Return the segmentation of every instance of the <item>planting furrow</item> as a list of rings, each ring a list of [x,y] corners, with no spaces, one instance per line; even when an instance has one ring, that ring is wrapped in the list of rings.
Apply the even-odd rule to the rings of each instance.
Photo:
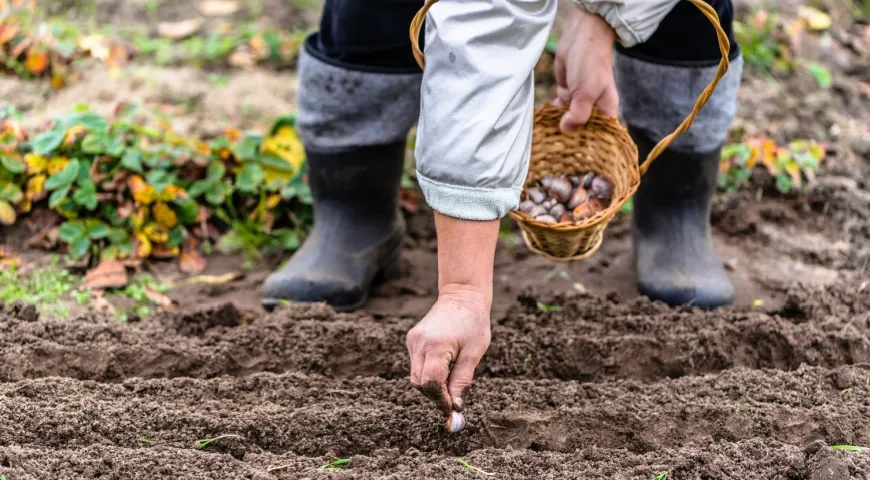
[[[298,372],[322,374],[339,378],[370,376],[402,379],[409,373],[404,333],[414,324],[412,319],[381,320],[363,316],[337,315],[321,305],[295,308],[257,319],[231,307],[128,324],[109,318],[28,321],[6,315],[0,322],[0,381],[56,376],[116,382],[126,378],[242,376],[259,372]],[[521,306],[493,328],[492,344],[479,368],[479,376],[596,381],[607,379],[651,380],[717,372],[733,367],[795,369],[804,364],[833,367],[870,361],[870,313],[847,316],[816,313],[810,322],[759,313],[671,311],[646,302],[646,314],[618,316],[622,307],[607,308],[602,300],[580,299],[592,313],[584,317],[578,304],[559,314],[525,313]]]
[[[116,385],[60,378],[38,379],[0,385],[0,445],[63,447],[97,444],[133,447],[144,439],[154,445],[184,447],[200,440],[231,434],[217,443],[232,442],[240,452],[264,452],[317,455],[327,451],[342,455],[369,454],[381,448],[410,449],[454,455],[488,447],[567,452],[588,446],[621,447],[638,453],[696,443],[771,438],[798,446],[822,439],[830,443],[870,443],[868,371],[854,367],[834,370],[804,368],[795,372],[757,372],[741,369],[710,377],[689,377],[650,385],[621,381],[591,384],[573,382],[484,379],[478,382],[468,410],[469,426],[460,435],[449,436],[439,429],[440,420],[430,403],[401,380],[368,379],[342,380],[300,375],[258,375],[248,378],[148,380],[134,379]]]
[[[792,479],[866,479],[870,470],[870,452],[836,452],[817,442],[804,448],[761,439],[752,439],[735,443],[725,442],[700,446],[687,446],[639,454],[616,448],[587,447],[572,453],[485,449],[473,451],[461,458],[409,450],[383,449],[368,455],[349,456],[340,478],[367,479],[453,479],[486,478],[477,468],[496,478],[512,480],[529,478],[552,479],[575,478],[618,480],[648,479],[667,471],[675,479],[715,478]],[[78,448],[51,449],[43,447],[0,447],[0,473],[16,480],[42,480],[48,478],[100,478],[132,480],[144,479],[200,480],[204,478],[249,478],[259,480],[274,480],[318,477],[327,474],[321,467],[341,457],[325,455],[310,457],[287,454],[247,454],[241,459],[234,458],[228,450],[144,446],[135,448],[95,445]]]

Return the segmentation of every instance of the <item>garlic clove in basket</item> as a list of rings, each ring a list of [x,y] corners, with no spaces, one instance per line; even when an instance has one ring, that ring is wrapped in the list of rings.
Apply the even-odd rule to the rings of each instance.
[[[559,218],[559,223],[569,223],[574,221],[574,219],[572,215],[569,211],[566,210]]]
[[[567,178],[555,178],[548,189],[549,196],[561,202],[566,202],[571,197],[572,191],[572,184]]]
[[[590,172],[584,175],[582,179],[582,184],[584,188],[588,190],[591,189],[594,178],[596,177],[594,173]]]
[[[577,208],[580,204],[585,203],[588,199],[588,194],[586,190],[582,186],[578,186],[574,191],[568,201],[566,205],[569,209],[573,209]]]
[[[600,199],[610,199],[612,192],[612,183],[605,178],[601,176],[596,176],[592,182],[592,192]]]
[[[527,212],[526,213],[533,218],[535,218],[542,215],[546,215],[548,214],[548,210],[541,205],[536,205],[533,207]]]
[[[545,223],[556,223],[556,219],[552,216],[549,214],[542,214],[544,215],[539,215],[535,217],[534,217],[537,221]]]
[[[572,212],[575,221],[579,221],[584,220],[593,216],[600,210],[598,207],[599,205],[596,199],[592,199],[577,206]]]
[[[573,186],[576,187],[582,184],[583,180],[582,176],[579,176],[573,175],[569,177],[569,179]]]
[[[532,188],[527,191],[527,195],[529,199],[536,204],[540,204],[546,200],[546,195],[544,191],[538,188]]]
[[[545,189],[549,189],[556,178],[552,175],[547,174],[540,181],[541,186]]]
[[[562,204],[561,203],[557,203],[552,207],[550,208],[549,212],[551,216],[557,219],[559,219],[562,215],[564,213],[567,211],[566,207]]]
[[[520,203],[518,210],[524,213],[528,213],[530,212],[532,208],[536,206],[536,204],[530,200],[527,200]]]
[[[551,198],[543,202],[541,205],[543,207],[548,211],[559,202],[555,199]]]

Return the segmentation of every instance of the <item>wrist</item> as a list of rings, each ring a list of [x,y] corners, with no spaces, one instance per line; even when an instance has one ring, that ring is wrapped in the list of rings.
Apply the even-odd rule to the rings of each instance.
[[[617,40],[618,36],[613,26],[608,23],[606,19],[599,15],[589,11],[580,4],[576,4],[572,14],[572,21],[579,26],[581,32],[586,32],[599,38],[603,37],[610,43],[615,44]]]
[[[452,304],[485,316],[488,320],[492,302],[492,288],[491,284],[484,286],[471,284],[457,283],[446,283],[439,286],[438,298],[438,302]]]

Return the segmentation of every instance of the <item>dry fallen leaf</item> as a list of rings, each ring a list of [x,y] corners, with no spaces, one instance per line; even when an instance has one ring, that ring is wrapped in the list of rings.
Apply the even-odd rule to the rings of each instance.
[[[115,259],[103,259],[97,266],[86,273],[82,286],[85,289],[99,290],[111,288],[120,288],[127,285],[128,279],[125,267]]]
[[[807,6],[801,6],[798,10],[799,16],[806,22],[809,29],[815,31],[823,31],[829,29],[832,23],[831,17],[827,14],[815,8]]]
[[[91,298],[89,303],[91,308],[99,312],[106,313],[111,313],[114,309],[114,308],[110,301],[105,298],[102,291],[95,291]]]
[[[200,18],[194,18],[175,22],[162,22],[157,25],[158,34],[163,37],[173,39],[182,39],[193,35],[203,24],[204,20]]]
[[[208,285],[220,285],[232,282],[243,278],[244,274],[240,272],[232,272],[220,275],[203,275],[192,277],[180,283],[183,284],[190,284],[192,283]]]
[[[147,298],[156,305],[163,308],[170,308],[174,307],[174,302],[166,295],[147,288],[144,291]]]
[[[199,9],[202,14],[206,16],[225,16],[234,14],[239,10],[239,6],[237,2],[233,0],[202,0],[199,5]]]
[[[207,264],[205,259],[199,251],[198,247],[199,241],[192,237],[188,237],[185,242],[179,261],[179,269],[184,273],[192,274],[201,272],[206,269]]]

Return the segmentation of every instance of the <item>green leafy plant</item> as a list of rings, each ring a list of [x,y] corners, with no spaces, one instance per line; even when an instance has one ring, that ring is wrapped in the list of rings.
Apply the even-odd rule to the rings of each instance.
[[[242,439],[241,435],[231,434],[221,435],[213,438],[203,439],[197,440],[194,445],[197,449],[203,449],[212,444],[218,441],[223,439],[230,438]]]
[[[79,280],[66,270],[59,267],[59,261],[58,257],[53,257],[50,265],[34,269],[24,274],[20,273],[16,267],[0,270],[0,302],[12,302],[20,300],[32,304],[41,312],[59,316],[68,315],[69,309],[62,302],[66,295],[72,292]]]
[[[668,480],[669,478],[669,472],[666,472],[655,475],[652,479],[653,480]]]
[[[843,451],[852,452],[863,451],[868,450],[868,447],[858,446],[854,445],[850,445],[832,445],[831,448]]]
[[[318,470],[324,470],[330,472],[335,472],[341,470],[345,468],[350,464],[351,460],[346,458],[333,461],[318,467]]]
[[[541,302],[537,302],[537,307],[541,312],[550,313],[558,313],[563,311],[563,307],[560,305],[548,305]]]
[[[471,464],[464,459],[458,458],[458,462],[467,470],[487,476],[495,476],[495,473],[487,472],[480,468]]]
[[[267,136],[242,135],[232,130],[210,142],[176,135],[161,116],[134,106],[120,106],[112,117],[100,116],[83,105],[66,114],[58,116],[48,128],[30,137],[15,119],[6,119],[0,129],[0,221],[10,224],[37,204],[53,209],[65,219],[56,237],[73,259],[176,259],[183,272],[194,273],[206,268],[202,250],[215,243],[237,247],[254,257],[273,249],[295,250],[311,225],[311,197],[305,179],[305,155],[291,116],[279,120]]]
[[[723,149],[720,163],[719,188],[728,191],[734,191],[750,185],[755,169],[760,169],[773,179],[776,190],[783,194],[789,194],[798,190],[806,184],[813,181],[825,155],[825,147],[815,141],[797,140],[781,147],[768,137],[760,136],[741,142],[727,144]]]

